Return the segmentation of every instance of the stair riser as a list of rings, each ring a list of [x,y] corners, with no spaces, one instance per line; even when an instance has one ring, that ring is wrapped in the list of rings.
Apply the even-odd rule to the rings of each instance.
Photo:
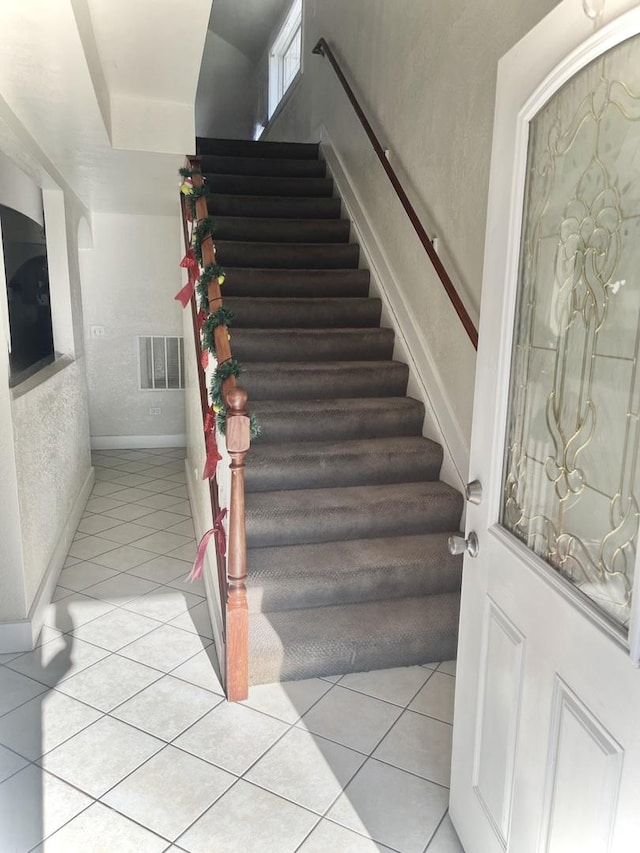
[[[334,577],[308,577],[302,570],[299,577],[287,584],[263,579],[255,582],[251,581],[251,552],[249,552],[249,578],[247,593],[250,613],[273,612],[372,601],[459,592],[462,576],[462,560],[449,556],[447,560],[439,561],[427,554],[423,563],[412,567],[394,566],[357,575],[350,574],[345,566],[345,577],[337,581]]]
[[[258,466],[254,457],[248,455],[245,479],[247,492],[270,491],[285,489],[324,488],[371,484],[375,485],[436,480],[440,474],[441,461],[424,452],[398,452],[378,456],[362,454],[351,456],[344,454],[338,456],[308,455],[282,460],[276,456],[271,463],[266,459]]]
[[[225,298],[225,306],[234,313],[233,329],[269,330],[264,332],[265,337],[279,329],[308,329],[363,328],[378,329],[381,315],[381,302],[377,299],[331,299],[318,301],[256,298]],[[259,360],[268,361],[263,355]]]
[[[308,400],[383,397],[397,397],[405,395],[408,378],[408,369],[406,365],[395,362],[373,362],[369,364],[355,361],[352,366],[337,370],[323,369],[323,365],[312,366],[307,370],[301,370],[302,365],[282,363],[274,367],[253,363],[246,363],[240,380],[251,401],[264,400]]]
[[[380,601],[386,598],[415,598],[423,594],[441,594],[458,590],[463,557],[449,555],[447,533],[437,533],[418,536],[329,542],[320,544],[251,549],[247,553],[248,578],[247,583],[254,606],[254,612],[279,612],[292,608],[299,609],[342,604],[342,600],[356,602],[358,598],[368,601]]]
[[[328,245],[300,244],[278,244],[243,242],[223,241],[216,238],[216,249],[218,262],[225,267],[278,268],[287,270],[300,269],[357,269],[359,258],[359,246],[355,244],[332,244]]]
[[[211,192],[232,195],[283,197],[314,197],[318,198],[331,197],[333,193],[333,180],[328,178],[287,178],[220,175],[205,173],[206,182]]]
[[[377,413],[373,413],[369,410],[359,410],[356,400],[351,408],[334,411],[327,415],[311,416],[305,412],[275,411],[266,411],[261,408],[260,401],[251,401],[250,408],[257,416],[261,429],[260,435],[253,441],[259,443],[334,440],[353,440],[380,437],[415,436],[421,433],[425,413],[421,406],[407,408],[394,405],[390,408],[379,407]]]
[[[214,155],[203,155],[201,163],[202,172],[232,175],[269,176],[284,177],[325,177],[326,171],[326,165],[324,161],[318,160],[303,160],[248,157],[230,157]]]
[[[335,219],[307,220],[269,219],[234,217],[217,217],[215,221],[215,230],[216,240],[297,243],[348,243],[351,222],[345,220]]]
[[[242,362],[257,361],[261,359],[281,362],[351,360],[363,361],[368,360],[379,361],[391,358],[394,344],[394,336],[392,330],[371,329],[354,332],[348,330],[334,331],[325,327],[320,335],[311,330],[302,332],[293,329],[282,332],[278,329],[265,332],[261,330],[236,328],[234,324],[233,339],[233,355]]]
[[[306,640],[303,626],[298,642],[289,637],[267,637],[271,641],[266,647],[261,641],[265,633],[250,620],[250,683],[255,684],[333,675],[337,673],[361,672],[376,669],[402,667],[456,658],[459,594],[445,594],[440,596],[430,596],[418,600],[422,613],[421,629],[403,632],[398,622],[402,617],[400,612],[393,627],[388,626],[361,637],[342,639],[345,633],[343,620],[338,619],[333,627],[329,616],[325,629],[326,641],[321,644]],[[273,633],[279,634],[277,621]]]
[[[461,500],[448,498],[439,500],[406,500],[394,506],[388,505],[383,501],[363,504],[357,507],[340,505],[332,508],[318,507],[312,512],[303,507],[298,513],[291,507],[286,515],[279,512],[277,507],[273,507],[271,512],[264,508],[254,512],[252,505],[252,495],[248,493],[246,523],[248,547],[280,546],[346,540],[422,534],[458,530],[461,511]]]
[[[359,673],[388,668],[399,668],[455,659],[457,652],[457,622],[459,614],[459,609],[458,614],[452,613],[449,630],[445,630],[437,643],[422,642],[417,639],[408,641],[401,647],[390,647],[382,636],[377,643],[372,643],[362,648],[346,649],[339,654],[330,654],[326,651],[311,660],[305,660],[303,655],[294,656],[287,649],[283,660],[268,669],[256,655],[250,653],[250,684],[255,685],[286,681],[318,678],[340,674]]]
[[[262,142],[246,140],[219,139],[198,137],[196,141],[196,148],[198,155],[205,155],[209,154],[221,156],[287,159],[305,159],[318,160],[319,143]]]
[[[263,297],[286,298],[361,298],[367,296],[369,289],[369,270],[363,270],[281,270],[232,268],[227,265],[224,289],[225,302],[228,298]]]
[[[287,198],[232,195],[216,195],[207,197],[208,211],[212,216],[244,216],[256,218],[267,218],[336,219],[341,216],[341,203],[339,198]]]

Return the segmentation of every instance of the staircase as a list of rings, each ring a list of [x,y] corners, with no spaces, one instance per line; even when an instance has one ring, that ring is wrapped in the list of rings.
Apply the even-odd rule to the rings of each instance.
[[[244,367],[240,381],[262,428],[246,461],[246,512],[251,684],[430,662],[455,657],[462,558],[448,555],[447,536],[458,531],[463,501],[458,492],[438,479],[443,454],[440,446],[422,436],[423,404],[406,396],[408,366],[393,360],[393,330],[380,328],[381,300],[368,296],[369,272],[359,268],[359,245],[349,242],[350,228],[315,144],[303,144],[200,139],[197,146],[210,191],[209,212],[214,218],[217,259],[225,270],[224,303],[234,314],[232,352]]]

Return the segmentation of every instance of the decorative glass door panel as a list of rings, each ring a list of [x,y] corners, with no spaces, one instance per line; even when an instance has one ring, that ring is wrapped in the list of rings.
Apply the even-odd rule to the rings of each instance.
[[[612,49],[572,78],[531,121],[512,373],[502,515],[502,524],[599,606],[614,621],[626,629],[629,624],[639,518],[640,381],[640,35]]]

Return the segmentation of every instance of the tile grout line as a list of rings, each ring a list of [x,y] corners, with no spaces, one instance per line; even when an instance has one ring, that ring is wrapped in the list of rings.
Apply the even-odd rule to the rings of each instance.
[[[428,841],[423,853],[427,853],[428,850],[438,833],[446,818],[449,813],[449,808],[448,805],[445,812]]]
[[[147,597],[151,599],[159,594],[164,594],[167,590],[178,593],[188,592],[172,586],[170,584],[178,581],[179,576],[169,581],[152,581],[148,578],[136,575],[135,571],[150,562],[155,558],[168,557],[172,559],[183,559],[170,553],[149,552],[149,558],[126,570],[115,569],[95,563],[95,565],[117,572],[110,578],[106,578],[81,590],[70,590],[59,583],[60,588],[69,591],[70,595],[76,594],[96,601],[100,601],[111,606],[110,610],[66,631],[61,632],[61,636],[68,636],[92,646],[106,653],[104,658],[95,662],[73,674],[70,678],[88,671],[99,663],[107,661],[115,655],[122,659],[144,666],[158,673],[158,678],[150,684],[144,686],[106,712],[92,705],[88,701],[64,694],[61,690],[57,690],[61,695],[65,695],[93,710],[101,715],[98,719],[85,726],[52,748],[49,752],[63,745],[93,725],[106,717],[124,724],[141,733],[154,738],[162,745],[151,755],[129,773],[125,775],[99,797],[95,797],[82,790],[82,793],[90,797],[94,802],[99,802],[117,814],[121,814],[127,819],[147,830],[163,841],[167,840],[168,845],[179,843],[178,839],[184,836],[219,800],[236,787],[238,781],[242,780],[253,787],[263,791],[312,815],[317,819],[305,836],[295,849],[296,851],[300,849],[321,823],[325,820],[349,832],[353,832],[360,837],[374,840],[371,835],[366,835],[348,826],[338,823],[327,816],[328,812],[345,792],[347,788],[355,779],[369,761],[375,761],[381,764],[392,767],[400,772],[447,790],[446,786],[384,760],[374,757],[374,753],[389,734],[405,715],[408,710],[422,717],[428,718],[446,725],[451,725],[448,721],[439,719],[423,712],[408,708],[437,672],[442,672],[442,674],[455,679],[455,675],[438,669],[442,662],[440,662],[435,669],[424,667],[428,673],[425,680],[410,697],[404,705],[398,705],[392,701],[387,700],[342,683],[343,675],[336,681],[330,681],[322,677],[318,679],[329,685],[327,690],[313,702],[303,713],[298,715],[292,723],[266,711],[247,705],[242,706],[271,720],[276,720],[286,726],[283,732],[240,774],[230,771],[209,759],[191,752],[177,745],[175,741],[199,723],[208,715],[214,712],[225,700],[223,696],[196,683],[173,673],[182,666],[197,657],[201,652],[211,648],[213,644],[212,639],[199,634],[197,630],[193,632],[178,625],[172,625],[171,621],[189,613],[193,609],[206,602],[206,598],[198,593],[191,593],[201,599],[188,606],[178,614],[167,619],[161,619],[156,616],[150,616],[144,612],[140,613],[135,610],[130,610],[129,606],[135,602],[140,602]],[[197,759],[228,774],[235,778],[230,786],[211,802],[189,825],[186,829],[182,830],[173,842],[165,836],[148,826],[118,811],[118,809],[104,802],[102,798],[160,754],[168,746],[172,746],[187,755]],[[293,730],[304,732],[311,737],[326,741],[357,754],[363,758],[362,764],[345,781],[340,783],[340,790],[322,812],[318,812],[264,786],[245,777],[278,746],[277,745]],[[308,714],[339,685],[350,693],[365,696],[377,702],[381,702],[400,711],[398,717],[387,727],[368,753],[360,750],[319,733],[311,731],[303,727],[304,717]],[[205,711],[194,720],[182,731],[177,734],[170,740],[166,740],[157,736],[133,723],[121,719],[113,715],[117,710],[155,684],[159,683],[164,677],[169,676],[206,691],[218,700],[209,710]],[[150,664],[130,658],[123,654],[124,650],[138,641],[150,636],[159,630],[162,625],[175,628],[198,638],[202,642],[206,641],[208,645],[204,646],[169,670],[162,670]],[[83,640],[72,632],[90,624],[103,617],[117,610],[122,611],[133,616],[140,616],[158,622],[157,626],[150,629],[135,639],[127,643],[119,649],[113,650],[105,648],[90,640]],[[156,584],[153,588],[121,604],[112,602],[106,599],[96,598],[86,590],[112,580],[117,580],[117,576],[128,573],[130,577],[148,581]],[[131,519],[117,519],[103,514],[112,510],[90,513],[90,517],[94,516],[107,518],[117,521],[109,530],[114,530],[123,525],[132,524],[144,527],[152,534],[166,532],[161,529],[149,527],[144,524],[144,517],[159,512],[171,512],[171,508],[144,508],[150,510],[143,516]],[[120,487],[117,492],[110,492],[113,496],[112,500],[116,501],[121,506],[134,506],[139,498],[133,500],[117,501],[117,495],[119,491],[124,491],[131,488],[139,488],[143,491],[148,491],[144,489],[144,485],[140,486],[113,483]],[[136,543],[148,535],[144,534],[137,539],[127,542],[116,543],[114,547],[102,553],[107,554],[124,547],[136,547]],[[25,766],[33,765],[46,772],[36,761],[31,761],[9,747],[7,749],[29,763]],[[428,840],[426,850],[432,842],[444,820],[448,811],[445,812],[432,835]],[[109,531],[105,527],[105,530],[83,535],[87,537],[93,537],[107,541],[111,541],[99,534]],[[164,491],[149,491],[149,496],[154,495],[166,495],[171,489]],[[62,685],[68,679],[64,679],[51,687],[44,685],[49,691],[57,689],[58,685]],[[94,559],[93,557],[85,558],[73,558],[77,561],[91,563]],[[92,803],[68,821],[65,826],[85,811],[91,807]],[[130,473],[132,477],[143,476],[142,472],[125,472],[125,476]],[[186,498],[171,496],[176,498],[175,505],[182,502]],[[116,471],[116,466],[105,466],[104,470]],[[176,522],[176,526],[184,523],[190,517],[184,516],[183,520]],[[25,704],[25,702],[5,713],[10,713]],[[26,678],[31,676],[24,675],[17,670],[11,670]],[[166,479],[162,477],[155,477],[148,480],[150,483],[154,479]],[[110,483],[114,481],[106,479],[98,482]],[[5,664],[1,664],[0,671],[4,667],[12,669]],[[52,642],[58,638],[53,638],[42,645]],[[43,684],[32,678],[30,679],[39,685]],[[45,753],[37,760],[39,761],[49,753]],[[158,453],[156,458],[161,458],[162,454]],[[47,695],[47,689],[40,695]],[[389,845],[385,845],[390,850],[394,850]],[[70,784],[67,780],[62,779],[66,784]],[[13,778],[14,772],[7,780]],[[109,496],[97,496],[102,497],[109,499]],[[38,697],[27,700],[27,703]],[[126,460],[121,464],[128,464]],[[180,512],[173,515],[182,515]],[[187,565],[189,561],[183,560]],[[383,840],[379,842],[380,844],[384,844]],[[99,553],[96,557],[103,556]],[[66,568],[72,568],[71,564]],[[56,832],[63,828],[59,827]],[[70,786],[76,788],[75,784]],[[182,546],[177,546],[176,550]],[[54,630],[58,630],[54,625]],[[56,774],[51,774],[57,778]],[[14,662],[8,661],[7,664]],[[179,485],[176,480],[176,486]],[[114,456],[110,458],[118,458]],[[159,465],[155,467],[163,467]]]
[[[345,747],[365,756],[365,759],[360,766],[356,769],[351,777],[341,786],[341,790],[331,802],[322,814],[320,819],[314,826],[296,850],[299,850],[305,842],[320,824],[322,820],[326,820],[335,825],[347,831],[353,832],[361,837],[374,842],[382,844],[390,850],[394,850],[397,853],[403,853],[374,837],[370,834],[366,835],[350,826],[345,826],[330,818],[328,814],[331,809],[345,793],[348,787],[364,769],[369,761],[379,761],[379,763],[385,763],[374,757],[373,754],[380,744],[386,737],[399,721],[407,710],[409,705],[417,695],[429,681],[433,674],[434,670],[427,677],[425,681],[410,698],[406,704],[402,706],[397,706],[376,696],[352,689],[344,685],[342,687],[355,693],[358,693],[391,705],[402,708],[402,712],[368,754],[360,752],[352,747]],[[423,781],[431,781],[409,771],[396,767],[399,770],[417,778]],[[323,738],[344,747],[345,745],[332,740],[329,738]],[[319,701],[327,695],[329,691],[317,700]],[[339,682],[332,686],[337,687]],[[315,735],[319,737],[325,737],[320,735]],[[341,677],[340,681],[344,680]]]

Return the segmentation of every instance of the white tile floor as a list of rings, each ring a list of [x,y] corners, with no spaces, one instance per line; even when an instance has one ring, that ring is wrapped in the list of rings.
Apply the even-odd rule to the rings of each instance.
[[[181,450],[95,452],[96,484],[65,564],[37,650],[24,655],[0,655],[0,852],[37,851],[68,853],[115,853],[180,850],[196,853],[369,853],[375,851],[458,853],[462,850],[447,815],[453,693],[455,668],[452,662],[253,688],[246,704],[226,704],[213,663],[215,656],[202,583],[184,584],[195,548]]]

